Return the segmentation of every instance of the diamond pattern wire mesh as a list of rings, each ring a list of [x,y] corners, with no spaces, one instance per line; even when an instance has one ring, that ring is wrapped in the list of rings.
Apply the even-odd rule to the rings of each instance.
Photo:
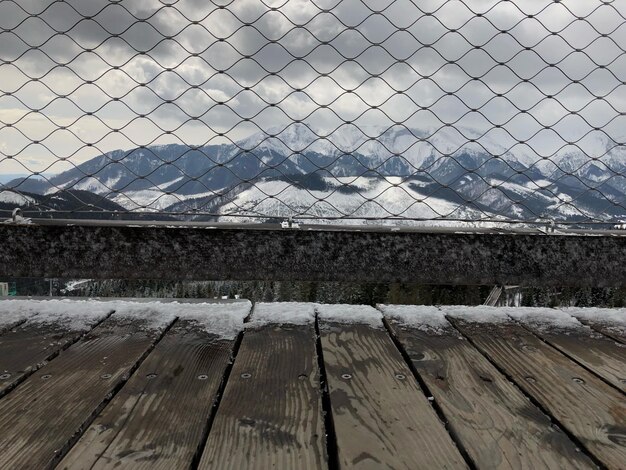
[[[626,81],[626,4],[620,0],[555,1],[455,0],[239,0],[206,2],[197,0],[0,0],[0,216],[19,206],[28,217],[137,218],[175,220],[264,221],[291,217],[314,222],[475,223],[555,223],[609,227],[626,220]]]

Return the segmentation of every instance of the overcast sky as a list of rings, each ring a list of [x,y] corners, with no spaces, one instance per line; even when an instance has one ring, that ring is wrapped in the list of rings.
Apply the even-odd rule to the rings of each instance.
[[[351,120],[360,126],[390,126],[399,121],[413,128],[434,130],[447,123],[488,133],[507,147],[526,140],[539,154],[548,155],[568,142],[578,142],[584,149],[587,138],[580,141],[593,127],[600,127],[620,143],[626,133],[626,66],[626,0],[572,0],[554,1],[438,0],[279,0],[159,0],[66,0],[0,0],[0,113],[0,174],[40,171],[57,172],[69,167],[62,157],[76,164],[106,151],[160,143],[206,144],[237,140],[253,132],[301,120],[326,133]]]

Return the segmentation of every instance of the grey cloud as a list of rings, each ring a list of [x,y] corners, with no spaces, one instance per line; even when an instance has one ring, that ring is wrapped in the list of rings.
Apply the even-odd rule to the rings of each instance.
[[[619,113],[626,109],[626,28],[624,3],[533,0],[509,2],[479,0],[369,1],[289,1],[276,12],[259,0],[242,0],[209,4],[201,0],[159,1],[130,1],[106,5],[99,0],[44,1],[28,0],[19,3],[25,11],[42,15],[24,21],[27,15],[12,1],[0,2],[0,26],[18,28],[1,34],[0,59],[9,60],[26,53],[17,63],[0,65],[0,73],[7,77],[0,87],[6,92],[27,84],[17,96],[33,107],[42,107],[57,95],[80,89],[69,98],[84,109],[108,104],[109,96],[121,96],[132,112],[123,106],[104,106],[102,120],[130,121],[155,109],[152,119],[164,127],[197,127],[197,140],[206,141],[211,130],[223,132],[235,126],[231,138],[239,138],[256,127],[238,116],[255,117],[255,124],[265,129],[308,117],[314,127],[332,129],[346,120],[358,119],[357,124],[392,124],[398,120],[411,126],[436,128],[447,122],[487,130],[503,122],[514,137],[523,141],[550,124],[565,138],[575,140],[597,125],[620,137],[624,123]],[[48,109],[57,115],[70,117],[79,111],[58,101]],[[52,89],[52,93],[14,69],[36,76],[48,75],[41,81]],[[16,106],[15,101],[0,96],[0,109]],[[56,68],[56,64],[72,60],[69,68]],[[96,81],[95,85],[83,86],[83,79]],[[41,51],[27,49],[45,42]],[[190,116],[202,116],[201,121],[189,122]],[[108,64],[120,65],[122,70],[111,70]],[[191,26],[186,18],[201,22]],[[183,111],[165,101],[173,100]],[[278,105],[268,109],[266,101]],[[54,33],[68,30],[67,36]],[[149,52],[138,56],[136,50]],[[97,48],[86,54],[85,48]]]

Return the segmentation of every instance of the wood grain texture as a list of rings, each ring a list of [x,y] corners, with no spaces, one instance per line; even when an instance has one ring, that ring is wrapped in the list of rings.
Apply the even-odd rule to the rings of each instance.
[[[15,328],[24,323],[29,319],[27,318],[19,318],[19,319],[2,324],[0,324],[0,335],[1,335]]]
[[[47,325],[31,322],[27,322],[0,336],[0,386],[0,398],[10,390],[26,376],[37,370],[58,354],[62,350],[79,339],[87,330],[73,330],[54,324]]]
[[[441,328],[436,332],[426,332],[388,320],[393,333],[405,349],[413,364],[446,416],[450,428],[477,467],[491,469],[594,468],[592,461],[576,449],[576,445],[561,431],[552,426],[549,418],[536,407],[479,352],[452,327]]]
[[[603,464],[612,469],[623,469],[626,461],[626,401],[623,394],[545,343],[520,325],[512,322],[493,325],[470,323],[458,319],[453,322],[482,352],[574,436]]]
[[[592,321],[588,319],[577,317],[574,312],[566,312],[577,318],[580,322],[598,332],[621,343],[622,344],[626,344],[626,328],[623,326],[610,323],[606,322],[596,321]]]
[[[73,440],[100,410],[103,404],[128,377],[137,363],[161,335],[159,330],[145,329],[143,322],[113,316],[94,329],[80,341],[61,353],[58,357],[20,384],[17,389],[0,399],[0,468],[21,469],[40,469],[52,467],[64,453]]]
[[[466,463],[386,331],[363,325],[341,325],[329,323],[319,325],[325,367],[329,390],[340,464],[341,468],[370,469],[386,468],[399,469],[450,469],[467,468]]]
[[[64,469],[111,469],[115,468],[158,469],[189,468],[200,443],[218,390],[231,356],[234,341],[220,339],[187,321],[179,321],[167,333],[120,391],[94,421],[57,468]]]
[[[233,470],[248,469],[317,469],[326,467],[325,444],[314,325],[303,326],[269,326],[246,331],[211,429],[199,467],[203,469]]]
[[[578,328],[568,328],[567,330],[549,329],[531,324],[524,323],[525,326],[543,339],[599,376],[621,391],[626,392],[626,345],[620,343],[589,328],[582,327]]]

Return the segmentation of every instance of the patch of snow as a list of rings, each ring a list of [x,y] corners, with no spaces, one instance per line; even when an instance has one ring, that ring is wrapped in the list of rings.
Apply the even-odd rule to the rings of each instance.
[[[553,329],[573,329],[582,328],[583,326],[577,319],[561,310],[546,308],[514,307],[503,307],[502,310],[511,317],[520,322],[536,328],[542,331]]]
[[[454,318],[458,318],[468,322],[477,323],[492,324],[512,322],[512,320],[507,314],[504,308],[500,307],[480,306],[443,306],[442,309],[445,314]]]
[[[190,320],[197,324],[207,332],[215,334],[224,339],[233,339],[243,328],[243,322],[252,307],[249,301],[223,304],[203,303],[160,302],[156,301],[146,302],[119,301],[75,300],[64,299],[60,300],[23,300],[0,300],[0,325],[9,324],[28,318],[31,323],[43,325],[56,325],[62,328],[77,331],[87,330],[110,313],[114,312],[112,318],[141,321],[144,329],[161,330],[178,318]]]
[[[319,304],[316,309],[321,320],[346,324],[364,324],[372,327],[383,328],[382,320],[382,316],[381,312],[371,306],[361,305],[335,304],[333,305]]]
[[[595,216],[592,214],[588,211],[583,210],[580,208],[566,201],[553,204],[546,207],[547,210],[554,211],[558,211],[560,215],[567,216],[582,216],[580,215]]]
[[[600,324],[620,334],[626,335],[626,309],[622,308],[609,309],[607,308],[581,308],[571,307],[560,309],[564,312],[581,320]]]
[[[555,184],[551,181],[543,179],[539,179],[537,180],[532,180],[525,183],[525,186],[530,189],[534,190],[539,189],[544,189],[549,187]]]
[[[166,151],[171,147],[175,146],[177,144],[154,144],[156,145],[152,145],[148,146],[148,150],[150,150],[154,153],[163,152],[161,151]]]
[[[243,302],[203,304],[176,304],[174,309],[179,319],[184,320],[192,321],[206,332],[218,335],[222,339],[233,340],[244,327],[244,320],[250,312],[252,305],[250,301],[241,301]]]
[[[325,217],[345,217],[360,218],[397,216],[402,218],[429,219],[444,217],[475,219],[481,218],[484,214],[479,211],[465,207],[419,191],[418,186],[409,181],[398,177],[376,178],[364,177],[352,178],[350,185],[358,190],[347,195],[340,190],[337,179],[333,177],[325,177],[326,190],[305,189],[292,185],[288,181],[267,179],[256,182],[254,186],[241,192],[230,202],[220,207],[219,212],[223,214],[222,221],[240,221],[230,215],[251,215],[260,213],[277,217],[296,217],[301,214],[306,214],[314,219],[308,223],[321,223],[324,219],[317,220],[314,216]]]
[[[473,307],[461,306],[445,306],[441,309],[449,316],[473,323],[490,324],[507,323],[515,320],[543,331],[550,329],[563,329],[565,330],[584,327],[581,323],[572,316],[562,311],[550,308],[522,307],[500,307],[478,306]]]
[[[315,322],[315,309],[317,305],[314,303],[288,302],[280,302],[276,303],[259,303],[255,304],[252,316],[248,326],[253,328],[272,324],[275,325],[289,324],[294,325],[302,325]]]
[[[110,303],[86,301],[64,300],[0,300],[0,325],[8,319],[8,323],[11,323],[11,317],[22,319],[28,318],[29,323],[37,325],[55,325],[68,330],[81,331],[87,330],[115,309]]]
[[[102,302],[114,307],[114,319],[121,319],[129,321],[140,321],[142,329],[153,330],[162,330],[176,319],[177,303],[147,302],[111,301],[113,302]]]
[[[65,293],[72,292],[78,289],[84,288],[86,283],[87,284],[93,280],[90,279],[82,279],[78,280],[74,280],[67,282],[65,288],[61,290],[61,293]]]
[[[243,328],[243,321],[250,311],[251,304],[247,301],[227,304],[207,303],[159,302],[160,301],[148,302],[112,301],[114,302],[105,302],[115,306],[114,318],[120,318],[143,321],[143,328],[160,330],[164,328],[177,318],[189,320],[197,324],[207,332],[215,334],[224,339],[233,339]]]
[[[434,306],[396,305],[378,305],[378,308],[383,312],[385,316],[403,325],[423,331],[428,333],[441,335],[452,328],[450,324],[446,319],[444,313],[438,308]]]
[[[10,219],[6,219],[3,223],[3,224],[12,225],[30,225],[32,224],[32,220],[30,218],[26,218],[18,214],[14,214]]]
[[[100,195],[104,195],[109,193],[114,189],[116,184],[121,180],[121,176],[117,174],[117,176],[109,178],[103,181],[96,177],[89,177],[76,181],[72,181],[61,186],[65,189],[82,190],[91,192]]]
[[[357,153],[365,156],[376,165],[383,162],[393,155],[400,155],[416,168],[423,167],[441,155],[458,155],[464,153],[477,155],[486,154],[500,155],[504,161],[519,162],[528,167],[541,159],[536,155],[531,155],[521,146],[512,146],[502,142],[498,136],[461,126],[417,129],[410,129],[403,126],[369,126],[346,124],[330,132],[303,124],[293,124],[285,128],[277,127],[251,135],[237,143],[232,153],[236,153],[243,149],[249,150],[253,149],[282,154],[304,151],[311,151],[330,156],[338,156],[344,153],[350,154]]]
[[[161,184],[155,185],[156,188],[160,190],[165,190],[177,183],[181,181],[185,178],[185,176],[181,176],[177,178],[166,182]]]
[[[159,186],[154,189],[149,189],[133,191],[126,191],[118,193],[112,198],[113,201],[128,210],[149,212],[154,211],[161,211],[167,209],[173,205],[190,201],[186,208],[191,209],[194,200],[212,197],[216,198],[221,196],[225,189],[220,189],[205,192],[186,195],[177,193],[175,188],[165,191],[165,184]],[[175,184],[170,181],[168,184]]]
[[[113,201],[128,210],[135,210],[156,211],[163,210],[172,205],[179,202],[183,199],[181,196],[170,194],[160,190],[146,189],[147,190],[129,191],[118,194],[112,198]]]
[[[36,310],[18,306],[15,300],[0,300],[0,327],[6,327],[24,320],[36,314]]]
[[[13,191],[7,190],[2,190],[0,193],[0,203],[14,204],[20,206],[26,205],[28,204],[35,203],[35,200],[32,198],[18,193]]]

